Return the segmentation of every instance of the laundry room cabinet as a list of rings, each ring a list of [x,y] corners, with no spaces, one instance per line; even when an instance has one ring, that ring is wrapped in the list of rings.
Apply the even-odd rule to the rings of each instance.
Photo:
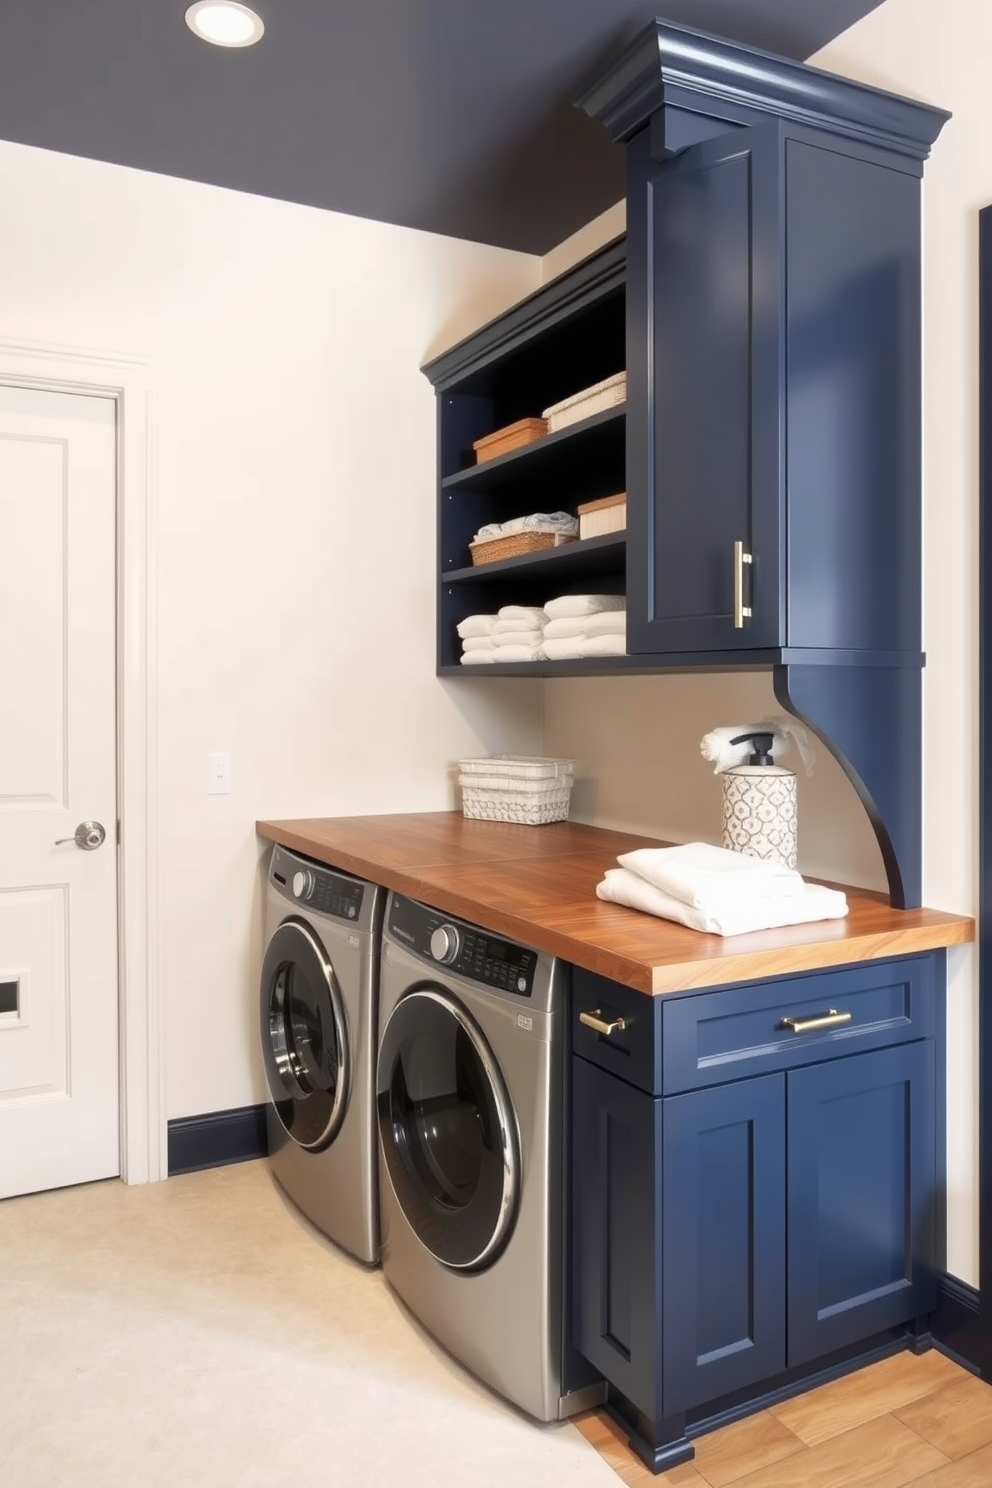
[[[572,1143],[573,1331],[575,1345],[610,1383],[637,1450],[658,1471],[692,1455],[688,1437],[700,1422],[867,1347],[923,1326],[934,1305],[941,1179],[937,1093],[943,989],[942,952],[688,995],[649,998],[586,971],[573,971]]]

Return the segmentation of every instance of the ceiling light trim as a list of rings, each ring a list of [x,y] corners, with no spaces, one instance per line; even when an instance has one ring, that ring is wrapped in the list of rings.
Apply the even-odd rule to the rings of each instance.
[[[227,48],[243,48],[256,44],[264,36],[265,27],[262,18],[251,8],[234,0],[196,0],[185,11],[185,22],[198,38],[211,44]]]

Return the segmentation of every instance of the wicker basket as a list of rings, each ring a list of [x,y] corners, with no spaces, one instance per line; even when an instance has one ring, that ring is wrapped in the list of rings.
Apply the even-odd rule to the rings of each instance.
[[[531,417],[522,419],[495,431],[474,442],[472,446],[478,463],[509,453],[542,437],[548,432],[546,421],[542,418]]]
[[[473,542],[469,546],[473,566],[490,563],[554,547],[576,540],[574,536],[552,532],[526,531],[505,536]]]
[[[544,410],[542,415],[547,422],[548,433],[553,433],[593,415],[623,403],[626,399],[626,372],[623,371],[579,392]]]
[[[568,819],[574,760],[537,757],[498,756],[460,761],[459,783],[462,790],[462,812],[466,818],[537,825]]]

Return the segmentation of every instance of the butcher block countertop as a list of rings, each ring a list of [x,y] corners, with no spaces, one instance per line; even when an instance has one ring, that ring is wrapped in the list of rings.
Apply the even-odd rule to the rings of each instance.
[[[427,813],[257,822],[260,837],[426,902],[430,905],[649,994],[680,992],[935,949],[974,940],[974,921],[969,917],[926,909],[891,910],[885,896],[847,888],[850,912],[846,919],[751,933],[730,938],[704,934],[595,898],[595,885],[621,852],[640,847],[666,845],[655,839],[568,822],[533,827],[467,819],[458,812]]]

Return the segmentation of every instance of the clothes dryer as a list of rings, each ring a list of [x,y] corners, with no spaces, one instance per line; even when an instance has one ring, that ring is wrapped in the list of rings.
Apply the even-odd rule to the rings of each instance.
[[[267,1118],[270,1165],[289,1198],[326,1236],[365,1263],[377,1263],[379,1256],[378,1198],[374,1131],[374,1073],[378,953],[383,891],[376,886],[277,846],[270,857],[266,904],[266,946],[260,987],[260,1035],[269,1099]]]

